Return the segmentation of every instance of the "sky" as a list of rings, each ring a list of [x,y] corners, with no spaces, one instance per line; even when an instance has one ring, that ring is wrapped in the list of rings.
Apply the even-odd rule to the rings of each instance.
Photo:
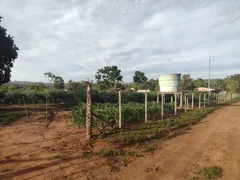
[[[62,77],[67,82],[71,79],[76,82],[89,78],[94,80],[97,70],[106,66],[117,65],[121,71],[124,82],[131,82],[133,74],[137,70],[144,72],[148,78],[156,79],[159,74],[178,73],[189,74],[194,78],[207,78],[209,57],[211,55],[211,78],[222,78],[235,73],[240,73],[240,0],[234,0],[154,0],[39,0],[0,0],[0,14],[3,18],[1,25],[7,28],[7,32],[13,36],[16,44],[19,48],[19,55],[14,64],[11,81],[47,81],[44,73],[49,72]]]

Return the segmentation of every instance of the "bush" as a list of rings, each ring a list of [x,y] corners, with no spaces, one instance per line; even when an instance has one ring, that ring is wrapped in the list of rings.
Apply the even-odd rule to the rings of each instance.
[[[23,98],[25,101],[25,103],[45,103],[46,101],[46,97],[48,97],[48,102],[51,103],[63,103],[61,102],[68,103],[73,103],[75,102],[71,93],[60,90],[54,89],[41,90],[21,89],[11,90],[0,89],[0,95],[1,101],[0,103],[9,104],[22,104],[23,102]]]
[[[98,115],[98,116],[109,124],[113,125],[118,123],[119,115],[119,113],[118,104],[108,103],[97,103],[93,104],[93,112]],[[130,123],[138,121],[143,121],[145,116],[145,106],[146,105],[139,103],[129,102],[131,103],[126,103],[122,104],[122,119],[123,123]],[[81,103],[78,105],[73,107],[72,111],[73,119],[72,119],[74,123],[78,125],[80,127],[84,127],[85,125],[86,114],[85,109],[85,103]],[[161,113],[161,106],[159,103],[155,102],[149,102],[148,105],[148,119],[154,119],[154,117],[159,117]],[[170,104],[166,104],[164,107],[164,113],[167,114],[173,112],[173,106]],[[97,118],[93,117],[93,125],[97,127],[101,127],[101,123]]]

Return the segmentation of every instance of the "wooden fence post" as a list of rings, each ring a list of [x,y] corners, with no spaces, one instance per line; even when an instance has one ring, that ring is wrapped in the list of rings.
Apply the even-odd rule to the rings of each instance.
[[[218,101],[218,97],[216,92],[215,95],[215,105],[219,103],[217,103]]]
[[[163,120],[164,112],[164,100],[162,99],[164,99],[163,95],[164,96],[162,92],[161,94],[161,117]]]
[[[181,92],[180,97],[180,108],[182,108],[183,104],[183,94]]]
[[[177,115],[177,93],[175,93],[175,100],[174,105],[175,103],[174,110],[174,114]]]
[[[201,107],[201,93],[199,93],[199,110]]]
[[[147,119],[147,91],[145,91],[145,122],[146,124],[148,120]]]
[[[122,109],[121,96],[121,90],[119,90],[119,127],[121,130],[122,126]]]
[[[46,117],[46,123],[48,119],[48,113],[47,115],[48,111],[48,105],[47,107],[48,103],[48,99],[46,94],[46,112],[45,117],[46,115],[45,119]]]
[[[92,134],[92,112],[91,114],[92,108],[92,84],[89,82],[87,86],[87,90],[86,99],[87,97],[86,106],[86,140],[89,142],[91,140]]]
[[[206,93],[204,93],[204,108],[206,105]],[[211,97],[207,97],[209,98]],[[211,99],[209,99],[209,100],[210,100]]]
[[[194,93],[192,93],[192,109],[194,109]]]
[[[186,92],[184,95],[184,110],[186,113],[187,109],[187,101]]]
[[[218,104],[218,97],[216,92],[215,95],[215,104]]]

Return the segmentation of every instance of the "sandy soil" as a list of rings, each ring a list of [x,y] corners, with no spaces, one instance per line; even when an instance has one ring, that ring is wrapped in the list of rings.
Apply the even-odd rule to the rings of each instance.
[[[46,129],[44,120],[38,120],[42,117],[33,118],[30,124],[24,118],[9,126],[1,127],[0,132],[0,179],[91,179],[125,179],[134,180],[138,179],[155,180],[184,180],[189,179],[195,175],[202,167],[213,166],[220,166],[223,170],[223,175],[219,179],[236,180],[240,179],[240,103],[234,105],[224,107],[216,111],[184,134],[164,142],[160,142],[158,148],[154,153],[145,155],[145,157],[138,158],[129,163],[126,167],[122,166],[119,172],[111,172],[107,164],[106,159],[95,156],[88,158],[82,158],[82,152],[88,150],[84,145],[84,131],[67,125],[66,122],[68,112],[61,112],[56,115],[53,122]],[[102,142],[98,142],[96,146],[100,147]]]

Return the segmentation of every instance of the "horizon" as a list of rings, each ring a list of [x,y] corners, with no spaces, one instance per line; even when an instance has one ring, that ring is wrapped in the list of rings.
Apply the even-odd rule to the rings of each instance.
[[[63,78],[66,83],[71,79],[75,81],[88,78],[93,79],[98,69],[116,64],[122,72],[124,82],[131,82],[134,71],[138,70],[144,72],[149,79],[157,77],[158,73],[170,74],[174,72],[181,72],[181,74],[190,74],[192,78],[208,79],[208,66],[209,56],[211,56],[211,79],[223,78],[240,72],[239,50],[240,42],[239,36],[240,24],[240,16],[239,11],[240,1],[231,0],[227,1],[191,1],[181,2],[173,0],[168,1],[152,0],[132,1],[124,0],[119,2],[114,0],[110,1],[92,0],[80,2],[73,0],[67,2],[54,0],[50,2],[46,0],[36,2],[28,0],[18,1],[1,0],[0,9],[2,20],[1,25],[7,29],[7,33],[14,37],[14,41],[19,49],[19,55],[13,66],[11,81],[18,81],[47,82],[44,72],[51,72]]]

